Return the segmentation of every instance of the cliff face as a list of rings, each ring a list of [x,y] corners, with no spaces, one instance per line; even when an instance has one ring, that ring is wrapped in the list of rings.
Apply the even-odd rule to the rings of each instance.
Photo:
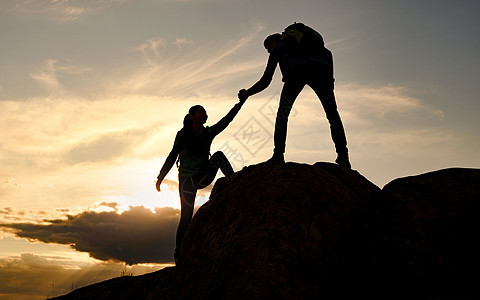
[[[185,237],[181,251],[188,261],[185,266],[167,268],[147,275],[115,279],[77,290],[59,299],[259,299],[269,298],[286,299],[358,296],[385,298],[403,297],[452,296],[460,297],[472,295],[474,278],[468,272],[478,270],[478,247],[474,246],[474,240],[478,233],[478,222],[476,216],[480,199],[480,170],[466,169],[451,169],[395,180],[381,190],[358,173],[329,163],[318,163],[311,165],[292,163],[281,165],[264,163],[244,168],[231,183],[221,178],[215,183],[216,195],[198,210]]]

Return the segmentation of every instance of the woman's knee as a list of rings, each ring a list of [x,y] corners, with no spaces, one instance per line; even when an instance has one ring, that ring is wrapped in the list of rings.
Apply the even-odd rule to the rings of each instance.
[[[219,151],[216,151],[212,156],[211,161],[215,168],[211,174],[215,175],[218,170],[219,167],[224,174],[224,175],[229,176],[234,173],[233,169],[228,159],[223,152]],[[212,180],[213,182],[213,177]]]
[[[221,151],[216,151],[211,157],[212,160],[216,162],[223,162],[227,160],[227,158],[223,152]]]
[[[225,157],[224,153],[221,151],[217,151],[211,156],[214,157]]]

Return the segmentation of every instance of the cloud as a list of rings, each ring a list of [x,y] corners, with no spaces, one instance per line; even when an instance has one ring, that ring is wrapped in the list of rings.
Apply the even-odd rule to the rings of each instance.
[[[30,73],[30,77],[42,85],[47,88],[50,93],[66,93],[64,86],[62,85],[58,76],[59,73],[74,74],[82,74],[91,70],[92,69],[75,65],[59,65],[58,60],[54,59],[47,59],[45,62],[43,67],[34,71]]]
[[[189,46],[194,44],[194,41],[189,39],[183,38],[176,38],[175,43],[176,44],[178,49],[181,50],[182,50],[184,46]]]
[[[55,65],[57,61],[52,59],[48,59],[50,60],[47,60],[43,69],[30,73],[30,77],[44,85],[50,90],[52,90],[56,91],[61,90],[61,86],[56,74],[57,69],[56,71]]]
[[[31,18],[37,18],[59,23],[69,23],[81,21],[87,16],[97,11],[106,10],[113,8],[124,3],[133,2],[157,2],[161,3],[178,2],[189,2],[189,0],[21,0],[19,1],[4,1],[5,3],[0,3],[0,8],[5,8],[15,14]]]
[[[347,126],[364,130],[368,128],[374,129],[380,132],[410,128],[417,128],[427,126],[440,126],[445,116],[442,110],[431,105],[424,99],[418,98],[411,95],[412,91],[405,87],[397,85],[362,85],[354,83],[348,83],[344,84],[337,84],[335,93],[340,114]]]
[[[15,13],[26,16],[31,17],[33,16],[50,19],[50,20],[63,23],[77,21],[89,11],[85,6],[82,6],[80,1],[64,0],[60,1],[56,0],[41,0],[35,1],[29,0],[25,0],[17,3],[10,9]]]
[[[17,14],[28,17],[35,17],[61,23],[69,23],[79,21],[85,16],[95,11],[110,8],[114,5],[132,1],[133,0],[22,0],[10,5],[9,10]]]
[[[235,101],[236,89],[228,88],[228,83],[237,78],[242,71],[252,70],[258,63],[249,59],[239,64],[230,61],[239,61],[232,56],[239,53],[262,31],[261,25],[254,25],[250,32],[243,37],[221,45],[205,44],[197,47],[194,41],[183,37],[177,37],[172,39],[152,38],[139,45],[136,49],[144,64],[136,63],[134,69],[104,77],[113,83],[107,88],[104,81],[100,92],[93,97],[86,98],[75,96],[75,91],[71,90],[65,74],[84,74],[92,69],[55,59],[44,60],[43,65],[30,73],[30,77],[47,89],[49,96],[15,100],[0,101],[0,126],[10,129],[0,132],[0,165],[14,169],[10,176],[17,176],[22,168],[56,170],[72,164],[109,162],[113,159],[151,157],[168,152],[173,140],[175,130],[181,127],[181,121],[190,103],[206,103],[219,100],[211,95],[227,90],[231,95],[231,100]],[[191,102],[184,107],[178,110],[178,101]],[[165,142],[165,136],[171,137],[172,141]],[[40,3],[54,5],[48,1]],[[85,75],[82,80],[89,80]],[[21,6],[31,2],[23,2]]]
[[[176,181],[170,180],[165,178],[164,180],[163,178],[162,184],[166,184],[170,190],[174,191],[178,191],[179,185],[180,184]]]
[[[169,44],[167,40],[168,39],[163,38],[155,37],[157,38],[153,38],[149,39],[136,48],[135,49],[140,52],[146,61],[149,65],[155,65],[155,60],[161,58],[162,56],[162,50]]]
[[[421,99],[415,98],[409,95],[409,90],[405,87],[393,85],[381,86],[373,86],[351,83],[338,86],[336,92],[338,98],[347,103],[346,108],[351,107],[358,112],[365,113],[381,117],[387,116],[388,114],[412,112],[417,111],[421,111],[435,117],[442,119],[444,115],[443,111],[434,108],[424,103]]]
[[[0,214],[8,215],[12,213],[12,209],[11,207],[7,207],[3,209],[0,209]]]
[[[0,101],[0,127],[9,129],[0,131],[0,164],[4,167],[13,166],[17,171],[20,166],[27,166],[31,168],[43,168],[56,169],[65,165],[86,162],[98,162],[107,161],[120,156],[135,158],[158,155],[158,146],[166,147],[163,152],[167,152],[173,143],[174,132],[179,129],[184,113],[171,108],[174,100],[155,97],[141,97],[135,96],[94,101],[76,97],[68,97],[53,96],[45,98],[35,98],[22,101]],[[161,137],[165,135],[172,136],[172,142],[162,143]],[[11,176],[16,172],[6,172]]]
[[[359,28],[354,31],[350,31],[342,36],[338,37],[335,39],[326,41],[326,47],[330,49],[335,49],[335,53],[344,52],[356,51],[359,47],[363,46],[369,42],[363,38],[365,37],[361,34]]]
[[[118,209],[118,206],[119,204],[115,202],[103,202],[98,205],[100,206],[108,207],[114,210],[115,211],[119,210]]]
[[[67,219],[44,220],[45,224],[18,223],[14,224],[0,224],[0,226],[14,231],[17,236],[47,243],[67,244],[78,251],[87,252],[94,258],[105,261],[121,261],[129,264],[148,263],[164,263],[171,262],[175,243],[175,234],[179,219],[179,210],[171,208],[157,208],[155,213],[143,207],[132,207],[119,215],[115,212],[86,212],[76,215],[68,215]]]
[[[50,297],[62,295],[81,287],[116,277],[120,277],[122,273],[140,275],[158,270],[167,265],[138,265],[129,267],[116,263],[87,263],[73,259],[70,257],[56,256],[36,255],[29,253],[22,253],[22,254],[9,257],[0,258],[0,299],[45,299],[46,296]]]
[[[145,60],[150,66],[154,66],[158,64],[162,59],[175,57],[179,53],[176,51],[183,51],[185,46],[194,46],[194,41],[183,37],[181,38],[178,37],[173,40],[170,40],[166,38],[159,37],[155,37],[147,40],[139,46],[134,49],[140,52]]]
[[[69,23],[81,21],[87,16],[97,11],[106,10],[113,8],[124,3],[133,2],[157,2],[161,3],[188,2],[191,0],[21,0],[19,1],[9,1],[10,3],[0,3],[0,8],[5,7],[10,11],[19,15],[31,18],[37,18],[59,23]]]
[[[134,47],[134,51],[138,51],[143,61],[132,73],[129,78],[122,78],[123,83],[115,85],[121,87],[119,93],[133,93],[177,96],[185,98],[208,94],[225,87],[229,80],[233,80],[248,70],[261,68],[265,61],[260,62],[249,57],[245,60],[239,58],[249,45],[264,28],[254,23],[251,32],[240,38],[236,38],[222,44],[208,43],[197,45],[194,41],[181,37],[170,39],[159,37],[150,38],[138,46]],[[236,90],[229,92],[234,95]]]
[[[20,223],[24,222],[26,223],[33,222],[49,217],[51,218],[53,216],[60,217],[65,215],[65,212],[58,211],[57,213],[52,212],[48,213],[46,211],[40,210],[20,209],[9,207],[0,208],[0,223]],[[3,233],[0,230],[0,239]],[[9,199],[5,196],[5,200]]]
[[[370,138],[376,134],[377,138],[373,140],[384,140],[386,136],[395,136],[398,132],[402,137],[406,131],[413,137],[415,132],[427,131],[446,132],[450,130],[442,128],[444,117],[443,111],[428,104],[425,100],[412,96],[410,90],[404,87],[396,85],[363,85],[352,83],[336,85],[335,94],[339,112],[344,123],[347,136],[366,136],[367,131]],[[324,133],[322,137],[318,136],[313,140],[326,141],[330,146],[331,142],[329,136],[328,123],[321,104],[316,95],[310,88],[306,88],[300,95],[294,106],[294,112],[289,120],[289,131],[293,139],[304,137],[308,135]],[[274,112],[279,105],[270,105],[272,114],[268,115],[274,121]],[[317,143],[312,144],[306,139],[301,147],[307,148],[311,145],[318,147]],[[271,103],[278,103],[278,100],[272,100]]]
[[[141,130],[135,130],[124,132],[116,132],[102,135],[98,137],[96,136],[91,140],[77,144],[73,147],[65,154],[64,158],[69,164],[73,164],[87,162],[93,162],[108,161],[116,157],[119,157],[131,152],[135,147],[135,146],[143,142],[147,138],[145,130]]]

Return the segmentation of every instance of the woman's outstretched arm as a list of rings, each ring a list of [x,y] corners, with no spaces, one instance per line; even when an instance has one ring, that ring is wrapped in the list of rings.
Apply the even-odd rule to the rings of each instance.
[[[240,101],[239,103],[235,104],[233,108],[227,113],[228,114],[215,124],[210,127],[213,136],[217,135],[221,132],[227,127],[237,114],[241,108],[244,102],[245,101]]]

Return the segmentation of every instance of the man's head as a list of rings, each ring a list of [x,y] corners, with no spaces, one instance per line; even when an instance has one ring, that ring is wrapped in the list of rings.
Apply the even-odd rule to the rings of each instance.
[[[269,54],[272,50],[276,44],[280,41],[282,36],[281,35],[280,33],[274,33],[276,34],[269,35],[264,41],[264,46]]]

